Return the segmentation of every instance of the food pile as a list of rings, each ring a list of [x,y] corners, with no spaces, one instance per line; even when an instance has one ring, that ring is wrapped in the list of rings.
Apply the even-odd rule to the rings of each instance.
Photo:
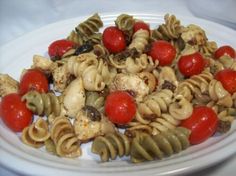
[[[164,18],[165,22],[152,29],[146,22],[127,14],[120,14],[111,26],[103,27],[103,22],[97,13],[80,23],[65,39],[59,39],[48,45],[48,56],[34,55],[31,68],[24,68],[19,83],[7,74],[0,74],[0,115],[3,122],[14,132],[20,132],[21,139],[24,144],[37,148],[45,146],[46,151],[61,157],[75,158],[81,156],[83,152],[81,146],[85,143],[91,142],[91,151],[101,156],[101,161],[115,160],[117,157],[128,156],[131,162],[136,163],[158,159],[180,152],[191,145],[195,145],[205,141],[216,133],[225,133],[229,131],[236,115],[236,61],[235,50],[229,45],[218,47],[215,41],[209,41],[205,32],[200,26],[193,24],[184,27],[174,15],[165,14]]]

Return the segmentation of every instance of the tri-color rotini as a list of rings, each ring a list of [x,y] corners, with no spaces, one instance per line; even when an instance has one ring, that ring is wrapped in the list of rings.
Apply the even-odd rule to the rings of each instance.
[[[80,146],[80,142],[75,135],[73,127],[71,123],[68,118],[62,117],[57,117],[52,123],[52,125],[50,129],[51,138],[55,146],[56,150],[56,154],[62,157],[65,157],[72,158],[80,156],[82,153]]]
[[[92,144],[91,151],[96,154],[98,154],[103,162],[111,160],[115,160],[118,155],[119,157],[128,156],[130,153],[130,141],[128,137],[121,133],[110,133],[103,136],[96,137]]]
[[[162,159],[163,157],[167,157],[186,149],[186,148],[190,146],[189,140],[190,130],[187,129],[182,127],[177,127],[176,129],[163,132],[159,134],[152,136],[146,133],[142,132],[137,132],[136,135],[132,141],[131,145],[130,154],[130,158],[131,162],[136,163],[138,163],[146,161],[151,161],[157,159]]]

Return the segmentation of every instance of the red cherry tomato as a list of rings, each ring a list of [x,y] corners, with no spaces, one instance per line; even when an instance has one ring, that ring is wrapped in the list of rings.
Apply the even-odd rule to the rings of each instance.
[[[117,92],[113,92],[107,96],[105,104],[105,112],[111,122],[118,124],[126,124],[131,121],[134,117],[136,112],[136,105],[134,100],[132,96],[126,92],[124,91],[115,91]]]
[[[69,50],[72,48],[74,48],[76,45],[77,44],[73,42],[68,40],[62,39],[61,40],[57,40],[51,43],[48,48],[48,53],[51,59],[52,57],[54,60],[59,59]]]
[[[30,69],[25,72],[27,73],[24,73],[20,81],[19,88],[19,92],[22,96],[23,95],[29,91],[31,90],[35,90],[42,93],[43,92],[48,92],[49,88],[49,84],[47,78],[44,73],[39,70],[35,69]]]
[[[182,120],[181,126],[187,128],[191,130],[191,134],[189,139],[191,144],[198,144],[204,141],[213,135],[216,131],[218,123],[218,118],[215,112],[211,108],[204,106],[199,106],[194,108],[191,116],[187,119],[183,121]]]
[[[140,29],[146,30],[149,31],[150,34],[150,26],[146,23],[142,21],[137,21],[139,22],[135,22],[133,29],[134,33]]]
[[[153,60],[159,60],[159,65],[163,66],[168,65],[170,65],[174,59],[176,55],[176,50],[169,42],[160,40],[152,43],[151,49],[149,53]]]
[[[206,62],[202,56],[199,52],[198,52],[188,55],[181,56],[178,62],[178,66],[179,70],[184,76],[189,77],[198,74],[202,72],[206,64]]]
[[[27,108],[24,102],[21,101],[21,96],[15,93],[13,93],[7,95],[2,98],[2,101],[0,105],[1,116],[3,121],[6,125],[8,127],[12,130],[16,132],[20,132],[27,126],[32,122],[32,115],[33,115],[31,111],[27,109]]]
[[[218,59],[222,56],[225,55],[232,57],[230,58],[235,58],[236,56],[235,51],[231,46],[225,45],[226,46],[222,46],[215,51],[215,58]]]
[[[102,40],[104,45],[108,50],[108,51],[112,53],[116,53],[120,52],[126,48],[125,36],[124,36],[123,32],[116,27],[112,26],[111,27],[107,27],[104,31],[102,36]]]
[[[225,69],[223,70],[222,70],[216,73],[215,78],[216,79],[221,82],[223,86],[228,92],[232,94],[236,92],[236,71],[235,71],[231,69]]]

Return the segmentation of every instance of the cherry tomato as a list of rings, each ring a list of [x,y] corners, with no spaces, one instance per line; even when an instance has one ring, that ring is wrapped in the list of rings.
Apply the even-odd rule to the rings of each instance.
[[[76,45],[77,44],[73,42],[68,40],[62,39],[61,40],[57,40],[51,43],[48,48],[48,53],[51,59],[52,58],[54,60],[60,59],[66,52],[72,48],[74,48]]]
[[[174,59],[176,55],[176,50],[169,42],[160,40],[152,43],[151,49],[149,53],[153,60],[159,60],[159,65],[163,66],[168,65],[170,65]]]
[[[198,74],[202,72],[206,64],[206,62],[202,56],[199,52],[195,52],[195,53],[187,55],[185,55],[181,56],[178,62],[178,66],[179,70],[184,76],[189,77]]]
[[[124,91],[117,91],[109,94],[106,99],[105,106],[105,112],[111,122],[118,124],[126,124],[131,121],[134,117],[136,112],[136,105],[134,100],[132,96],[128,93]]]
[[[104,31],[102,36],[102,40],[104,45],[108,50],[108,51],[112,53],[116,53],[120,52],[126,48],[125,36],[124,36],[123,32],[116,27],[112,26],[111,27],[107,27]]]
[[[137,21],[139,22],[135,22],[133,29],[134,33],[140,29],[146,30],[149,31],[150,34],[150,28],[148,24],[142,21]]]
[[[19,88],[19,92],[22,96],[23,95],[29,91],[31,90],[35,90],[41,93],[44,92],[48,92],[49,88],[49,84],[47,78],[44,73],[39,70],[35,69],[30,69],[25,72],[27,73],[24,73],[20,81]]]
[[[191,144],[198,144],[204,141],[210,137],[214,134],[217,128],[218,122],[218,118],[215,112],[211,108],[204,106],[199,106],[194,108],[191,116],[187,119],[182,121],[181,126],[187,128],[191,130],[191,134],[189,138]]]
[[[227,55],[231,57],[231,58],[235,58],[236,56],[235,51],[231,46],[225,45],[226,46],[222,46],[215,51],[215,58],[218,59],[222,56],[225,55]]]
[[[28,109],[27,108],[24,102],[21,101],[21,98],[19,94],[14,93],[6,95],[2,99],[2,101],[0,105],[1,116],[3,121],[6,125],[8,127],[12,130],[16,132],[20,132],[27,126],[32,122],[32,116],[33,116],[32,112]]]
[[[222,70],[216,73],[215,78],[217,80],[221,82],[223,86],[228,92],[232,94],[236,92],[236,71],[235,71],[231,69],[225,69],[223,70]]]

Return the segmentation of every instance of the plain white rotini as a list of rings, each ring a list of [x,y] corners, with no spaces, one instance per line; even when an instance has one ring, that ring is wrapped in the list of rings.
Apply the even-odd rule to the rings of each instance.
[[[49,127],[46,121],[41,118],[38,118],[34,123],[27,127],[23,129],[21,136],[21,139],[23,142],[24,143],[35,148],[38,148],[43,146],[45,141],[50,137]]]
[[[148,43],[149,36],[149,32],[146,30],[141,29],[137,31],[133,34],[132,41],[128,48],[133,49],[131,48],[136,48],[138,52],[139,51],[141,54],[144,51],[145,47]]]
[[[172,101],[173,96],[173,92],[167,89],[163,89],[158,92],[157,91],[152,93],[146,97],[145,97],[144,101],[139,103],[137,107],[138,108],[138,112],[135,118],[138,121],[142,123],[146,124],[150,122],[150,120],[149,118],[153,116],[160,117],[163,112],[167,112],[168,111],[168,107]]]
[[[80,143],[76,136],[74,132],[73,127],[71,123],[68,118],[62,117],[57,117],[52,123],[51,129],[50,130],[51,138],[53,141],[56,147],[56,152],[58,156],[72,158],[80,156],[82,153],[80,146]]]

